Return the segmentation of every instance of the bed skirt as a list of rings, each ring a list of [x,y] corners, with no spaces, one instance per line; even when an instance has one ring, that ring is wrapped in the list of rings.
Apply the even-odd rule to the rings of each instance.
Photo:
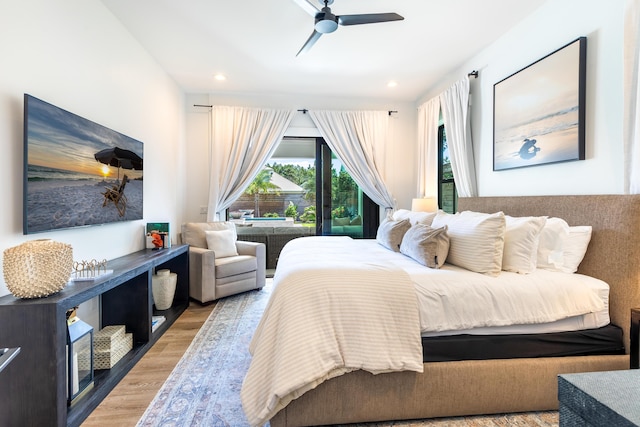
[[[622,329],[614,325],[608,325],[600,328],[578,331],[517,335],[459,335],[422,338],[423,356],[423,362],[436,362],[449,361],[549,357],[600,355],[619,355],[625,353]]]

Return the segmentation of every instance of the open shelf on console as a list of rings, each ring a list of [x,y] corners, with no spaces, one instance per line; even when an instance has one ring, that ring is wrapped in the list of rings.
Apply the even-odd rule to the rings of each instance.
[[[109,261],[108,268],[113,269],[113,273],[92,281],[73,281],[57,294],[44,298],[29,300],[18,299],[10,295],[0,298],[0,342],[9,347],[21,347],[21,352],[2,373],[2,382],[7,381],[12,387],[0,387],[0,410],[7,425],[36,425],[79,426],[82,422],[182,313],[189,304],[189,279],[188,246],[182,245],[159,251],[144,250]],[[98,296],[101,308],[101,327],[109,325],[125,325],[127,332],[133,334],[133,349],[110,369],[94,371],[94,386],[71,407],[67,407],[66,386],[66,310]],[[156,269],[169,269],[178,275],[176,291],[172,307],[160,312],[153,311],[151,279]],[[166,317],[165,322],[152,332],[151,320],[158,312]]]

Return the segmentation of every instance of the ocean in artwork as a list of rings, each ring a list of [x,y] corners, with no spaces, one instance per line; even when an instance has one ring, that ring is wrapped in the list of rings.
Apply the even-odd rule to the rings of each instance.
[[[47,230],[99,224],[110,222],[135,220],[142,218],[143,184],[142,179],[130,179],[125,186],[124,193],[127,200],[126,209],[122,217],[112,202],[104,204],[105,198],[104,194],[108,189],[119,186],[120,181],[127,171],[120,172],[121,176],[107,179],[96,175],[85,174],[78,172],[28,164],[27,175],[26,213],[29,233],[45,231]]]
[[[579,159],[578,128],[579,109],[577,105],[547,114],[496,132],[494,151],[494,166],[496,170],[507,169],[540,164],[575,160]]]

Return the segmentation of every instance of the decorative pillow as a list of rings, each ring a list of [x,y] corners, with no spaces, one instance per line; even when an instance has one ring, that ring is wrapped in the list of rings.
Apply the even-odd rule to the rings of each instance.
[[[420,212],[412,211],[404,209],[400,209],[395,211],[392,216],[394,220],[398,220],[409,219],[412,226],[418,223],[422,223],[427,225],[431,225],[434,217],[436,216],[437,212]]]
[[[504,213],[500,212],[490,214],[467,211],[451,214],[439,211],[433,220],[431,227],[438,228],[448,225],[448,233],[450,240],[450,245],[447,262],[472,271],[497,277],[501,270],[504,245],[504,238],[506,223]]]
[[[404,236],[411,226],[410,221],[407,219],[396,221],[392,219],[386,218],[380,225],[377,231],[376,239],[379,244],[395,252],[399,252],[401,243]]]
[[[405,255],[430,268],[439,268],[445,263],[449,249],[449,238],[446,225],[440,228],[436,229],[424,224],[419,223],[414,225],[407,231],[402,240],[400,247],[400,252]]]
[[[559,271],[562,266],[564,261],[563,250],[563,242],[568,237],[569,231],[569,226],[563,219],[553,217],[548,218],[540,234],[539,243],[537,254],[537,268]]]
[[[181,229],[182,233],[181,234],[182,243],[201,248],[208,248],[205,231],[212,230],[231,230],[236,237],[236,226],[234,222],[219,221],[214,222],[197,222],[183,223]]]
[[[233,256],[237,256],[238,254],[236,246],[236,234],[231,230],[209,230],[205,232],[208,249],[214,250],[216,258],[221,258]]]
[[[533,272],[536,268],[537,253],[541,231],[546,222],[546,217],[513,217],[505,215],[506,224],[502,264],[502,270],[525,274]]]
[[[575,273],[584,257],[590,241],[592,232],[592,226],[569,226],[563,219],[557,218],[548,218],[547,222],[541,233],[538,254],[537,267],[548,270],[569,273]]]

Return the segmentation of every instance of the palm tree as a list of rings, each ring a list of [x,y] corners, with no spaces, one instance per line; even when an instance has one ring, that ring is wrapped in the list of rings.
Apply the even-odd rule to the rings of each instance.
[[[255,213],[256,217],[260,217],[259,204],[259,197],[261,193],[266,193],[271,190],[276,190],[275,193],[278,194],[277,190],[279,187],[270,181],[273,171],[265,168],[259,172],[252,182],[245,191],[246,194],[254,196],[255,206]]]

